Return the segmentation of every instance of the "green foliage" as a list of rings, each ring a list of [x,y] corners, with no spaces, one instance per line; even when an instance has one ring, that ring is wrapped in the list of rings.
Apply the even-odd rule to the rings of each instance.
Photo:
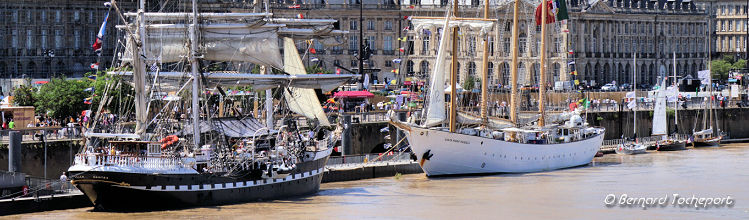
[[[89,87],[91,83],[87,80],[83,79],[77,80],[69,80],[62,78],[54,78],[48,83],[42,86],[35,95],[36,105],[37,111],[49,113],[51,117],[59,119],[79,114],[83,110],[88,109],[89,105],[83,104],[85,98],[89,97],[84,90]]]
[[[466,79],[464,81],[462,86],[464,90],[469,91],[471,91],[475,86],[476,80],[472,75],[468,75]]]
[[[731,69],[738,69],[747,68],[747,61],[743,59],[740,59],[736,61],[734,60],[733,56],[725,56],[721,59],[712,61],[711,65],[712,75],[714,79],[720,79],[724,80],[728,78],[728,74]]]
[[[666,111],[667,117],[674,117],[675,113],[675,109],[671,108],[667,108]]]
[[[98,72],[96,75],[98,80],[84,80],[90,84],[85,88],[94,87],[94,94],[91,106],[95,109],[98,108],[100,101],[104,96],[104,92],[107,91],[107,97],[111,97],[112,101],[109,101],[107,105],[103,108],[117,113],[123,103],[131,103],[134,96],[134,91],[130,84],[121,81],[121,76],[116,76],[108,75],[103,72]],[[84,93],[90,97],[91,93],[80,90]],[[93,73],[88,73],[87,76],[95,75]]]
[[[35,101],[33,96],[35,91],[34,87],[23,85],[21,85],[13,91],[13,101],[16,106],[33,106]]]

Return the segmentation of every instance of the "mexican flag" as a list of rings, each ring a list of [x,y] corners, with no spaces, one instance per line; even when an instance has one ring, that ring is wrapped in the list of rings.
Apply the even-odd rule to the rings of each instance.
[[[548,8],[547,13],[546,23],[548,24],[553,23],[557,21],[560,21],[569,19],[568,13],[565,0],[547,0],[546,3]],[[535,13],[536,25],[541,25],[541,21],[542,19],[541,15],[542,7],[543,3],[538,5]]]

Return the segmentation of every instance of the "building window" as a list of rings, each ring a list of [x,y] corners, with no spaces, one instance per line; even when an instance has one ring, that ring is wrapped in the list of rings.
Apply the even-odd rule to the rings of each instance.
[[[350,62],[350,66],[353,67],[357,67],[358,65],[358,60],[351,60]]]
[[[524,33],[522,33],[519,35],[518,48],[519,56],[523,56],[526,50],[526,41],[527,41],[526,37]]]
[[[349,28],[351,30],[357,30],[358,21],[354,20],[350,20],[349,25],[350,23]]]
[[[421,61],[420,66],[420,74],[424,75],[428,75],[429,71],[429,63],[426,61]]]
[[[493,85],[497,83],[493,73],[494,69],[494,64],[491,62],[490,61],[487,65],[487,82]]]
[[[383,50],[388,51],[392,51],[393,49],[392,45],[393,41],[393,37],[391,36],[384,36],[383,46]]]
[[[41,30],[41,46],[43,49],[47,49],[48,47],[48,41],[47,34],[48,36],[47,30]]]
[[[55,48],[59,48],[58,49],[62,48],[62,31],[60,30],[55,30]]]
[[[468,37],[469,44],[468,53],[469,56],[475,56],[476,54],[476,36],[474,35],[472,35]]]
[[[47,18],[46,11],[42,10],[40,13],[40,21],[45,22],[46,22]]]
[[[90,23],[94,23],[94,13],[93,11],[89,11],[88,14],[88,22]]]
[[[73,17],[74,21],[78,22],[79,20],[80,22],[80,13],[79,11],[75,11],[74,14],[74,19]]]
[[[61,12],[60,10],[56,10],[55,13],[55,21],[56,23],[60,23],[61,21]]]
[[[81,45],[80,39],[81,35],[80,37],[80,32],[79,30],[75,30],[74,33],[74,48],[76,49],[80,49]]]
[[[388,21],[390,20],[384,22],[384,30],[392,30],[393,26],[392,23],[392,21]]]
[[[12,30],[11,43],[11,47],[14,48],[18,48],[18,30],[14,29]]]
[[[349,50],[359,50],[358,36],[352,35],[350,36],[349,37]]]
[[[30,49],[33,48],[33,40],[34,36],[33,35],[33,31],[31,30],[27,30],[26,37],[26,49]]]
[[[407,62],[407,74],[409,75],[413,75],[414,73],[414,62],[410,60],[408,61]]]
[[[511,44],[511,39],[509,38],[504,38],[503,41],[503,52],[505,56],[506,56],[510,54]]]
[[[477,79],[476,76],[476,66],[475,62],[469,62],[468,67],[468,75],[475,80]]]
[[[408,36],[407,43],[407,54],[410,55],[414,55],[414,43],[413,38],[409,37]]]
[[[373,51],[377,49],[376,46],[376,37],[374,36],[368,36],[368,45],[370,50]]]
[[[488,36],[488,41],[487,41],[489,45],[489,52],[490,56],[494,56],[494,37],[490,36]]]
[[[727,21],[728,25],[728,31],[733,31],[733,21]]]
[[[431,36],[429,35],[423,35],[422,40],[421,50],[420,55],[425,56],[425,55],[429,55],[429,45]]]
[[[501,67],[502,74],[501,77],[501,83],[504,85],[508,85],[511,76],[510,75],[510,68],[508,63],[503,63]]]
[[[371,20],[369,20],[368,23],[367,29],[370,30],[375,30],[375,21]]]
[[[559,37],[555,37],[554,40],[554,51],[552,52],[556,53],[560,53],[562,51],[562,47],[561,40]]]
[[[13,11],[12,14],[12,20],[14,23],[18,23],[18,19],[19,15],[18,16],[18,11]]]

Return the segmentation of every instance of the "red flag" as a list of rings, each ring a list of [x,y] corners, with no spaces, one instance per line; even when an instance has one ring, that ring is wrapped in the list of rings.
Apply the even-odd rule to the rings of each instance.
[[[548,2],[547,0],[547,13],[546,24],[549,24],[555,22],[555,17],[553,13],[551,10],[553,7],[553,1],[549,0]],[[537,8],[535,13],[536,25],[541,25],[541,19],[542,21],[541,14],[542,9],[540,3]]]
[[[297,18],[300,19],[304,19],[304,15],[302,14],[297,14]]]
[[[312,48],[312,46],[309,50],[310,53],[315,54],[316,54],[316,52],[315,48]]]
[[[340,75],[341,71],[341,69],[336,68],[336,72],[334,72],[338,75]]]
[[[405,51],[404,48],[399,48],[399,51],[402,53]]]

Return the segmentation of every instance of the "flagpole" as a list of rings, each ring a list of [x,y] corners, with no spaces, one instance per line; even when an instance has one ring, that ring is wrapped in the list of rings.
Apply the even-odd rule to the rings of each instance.
[[[456,80],[457,71],[458,43],[457,37],[458,33],[458,26],[453,27],[452,46],[451,69],[450,85],[451,90],[450,95],[450,102],[449,125],[449,132],[455,132],[456,128],[456,121],[457,113],[456,106],[457,108],[456,97],[457,94],[456,89],[457,78]],[[454,17],[458,17],[458,0],[453,0],[454,4]]]

